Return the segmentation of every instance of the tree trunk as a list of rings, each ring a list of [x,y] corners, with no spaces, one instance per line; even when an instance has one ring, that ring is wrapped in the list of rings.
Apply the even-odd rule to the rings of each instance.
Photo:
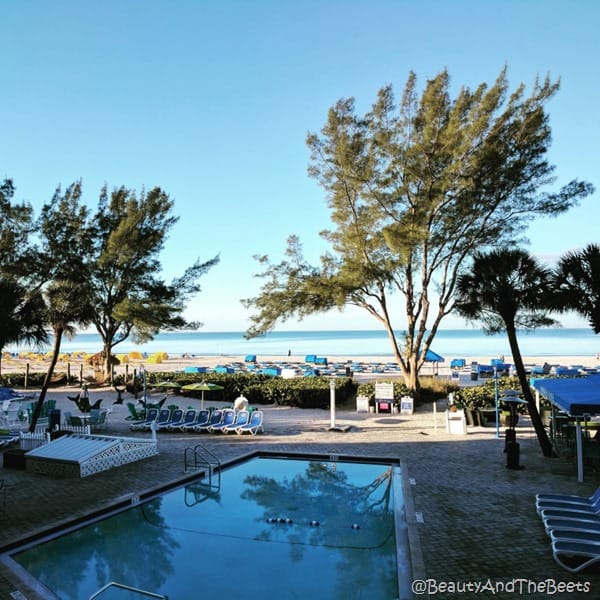
[[[52,357],[34,410],[29,428],[30,432],[34,433],[45,399],[46,395],[60,351],[63,329],[58,329],[54,331],[54,340]]]
[[[526,374],[524,365],[518,344],[516,332],[515,328],[507,326],[507,334],[517,374],[522,390],[524,398],[528,406],[528,411],[542,451],[545,457],[553,457],[553,452],[552,445],[549,439],[536,405]]]

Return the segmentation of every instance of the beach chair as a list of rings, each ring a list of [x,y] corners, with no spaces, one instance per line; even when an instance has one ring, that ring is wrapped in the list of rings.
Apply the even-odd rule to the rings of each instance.
[[[142,421],[130,425],[130,430],[135,431],[139,431],[144,430],[145,427],[154,421],[155,421],[158,415],[158,409],[153,408],[148,410],[146,414],[146,418]]]
[[[249,420],[246,424],[236,427],[235,430],[237,434],[241,435],[248,432],[252,435],[255,435],[260,432],[263,432],[263,412],[259,410],[256,410],[252,412]]]
[[[593,504],[599,500],[600,500],[600,486],[591,496],[587,497],[575,495],[561,494],[536,494],[536,507],[539,502],[561,502],[581,504]]]
[[[554,500],[536,500],[536,509],[540,516],[543,511],[556,509],[557,510],[577,511],[581,510],[585,512],[600,512],[600,498],[591,503],[589,500],[582,500],[578,502],[574,501]]]
[[[236,418],[236,411],[232,409],[224,409],[221,420],[217,423],[213,424],[211,423],[207,428],[210,433],[220,432],[225,427],[229,427],[235,424]]]
[[[162,426],[169,422],[171,415],[171,410],[167,408],[160,410],[156,419],[154,422],[156,427],[156,430],[160,430]],[[142,429],[146,431],[150,431],[153,425],[152,421],[149,423],[144,425]]]
[[[227,434],[231,431],[235,431],[236,428],[247,424],[249,420],[250,416],[250,412],[247,410],[240,410],[237,414],[237,418],[233,424],[229,426],[226,425],[220,429],[222,433]]]
[[[577,573],[600,561],[600,545],[596,543],[591,543],[582,541],[560,540],[555,540],[552,543],[553,559],[564,569],[572,573]]]
[[[91,409],[90,414],[90,418],[89,422],[91,431],[98,431],[103,430],[107,428],[107,422],[108,410]]]
[[[126,418],[126,420],[140,421],[140,422],[144,420],[144,412],[138,412],[133,402],[127,402],[126,405],[130,414]]]
[[[597,518],[600,519],[600,511],[592,508],[580,505],[566,505],[566,504],[560,507],[559,506],[551,507],[545,507],[539,510],[538,513],[542,520],[545,521],[550,518],[590,518],[594,520]]]
[[[171,422],[167,427],[167,431],[180,431],[181,427],[194,422],[196,418],[197,413],[196,409],[187,409],[178,422]]]
[[[166,430],[173,424],[176,423],[181,423],[183,416],[183,409],[178,408],[174,409],[169,418],[168,421],[157,425],[157,431]]]
[[[217,424],[221,421],[223,415],[223,411],[219,409],[214,409],[208,420],[204,423],[200,423],[194,426],[193,429],[194,432],[203,432],[208,431],[208,428]]]
[[[550,518],[543,522],[548,536],[554,530],[568,530],[590,532],[600,534],[600,518],[594,519]]]
[[[193,428],[198,425],[203,425],[209,422],[210,416],[210,411],[207,409],[202,409],[197,412],[195,419],[190,423],[182,424],[179,429],[184,432],[188,432],[193,431]]]

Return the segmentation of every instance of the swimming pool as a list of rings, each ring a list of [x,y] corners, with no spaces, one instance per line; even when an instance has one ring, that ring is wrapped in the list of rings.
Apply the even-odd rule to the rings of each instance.
[[[46,587],[65,600],[83,600],[111,581],[166,595],[171,600],[203,597],[238,598],[384,599],[409,598],[412,574],[406,527],[400,465],[389,462],[357,462],[328,457],[299,459],[288,456],[255,457],[222,470],[220,479],[201,478],[75,530],[16,553],[12,557]],[[97,597],[102,600],[113,598],[142,598],[136,594],[110,589]]]

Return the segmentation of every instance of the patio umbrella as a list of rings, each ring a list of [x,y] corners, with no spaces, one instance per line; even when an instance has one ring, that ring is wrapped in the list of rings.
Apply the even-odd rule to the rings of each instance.
[[[170,389],[177,389],[177,390],[181,388],[181,386],[179,383],[171,381],[163,381],[149,385],[153,388]]]
[[[186,385],[181,387],[181,390],[186,391],[202,391],[201,400],[201,410],[203,409],[204,401],[204,391],[222,390],[225,388],[219,385],[208,382],[200,382]]]

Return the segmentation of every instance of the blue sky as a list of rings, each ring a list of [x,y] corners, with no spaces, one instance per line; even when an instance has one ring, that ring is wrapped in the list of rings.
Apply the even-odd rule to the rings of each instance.
[[[172,196],[179,219],[162,254],[165,279],[179,274],[197,257],[207,259],[220,252],[221,263],[203,278],[203,292],[190,305],[187,316],[204,321],[206,331],[244,330],[248,324],[240,299],[257,294],[255,253],[281,259],[288,235],[299,234],[308,257],[315,262],[324,247],[317,233],[330,224],[322,190],[306,175],[309,157],[305,136],[323,127],[329,107],[342,97],[355,97],[358,111],[367,111],[379,88],[391,82],[399,98],[410,69],[416,72],[421,83],[447,67],[455,87],[492,83],[505,63],[512,89],[522,81],[530,88],[538,74],[561,78],[561,90],[548,106],[554,139],[549,159],[557,166],[557,187],[574,178],[589,180],[597,187],[600,83],[598,77],[600,4],[594,0],[213,0],[1,0],[0,178],[11,177],[17,186],[16,199],[29,201],[36,209],[50,199],[56,186],[82,179],[85,201],[95,207],[101,186],[161,187]],[[600,211],[597,192],[571,212],[556,219],[535,221],[529,230],[530,250],[548,262],[567,251],[599,240]],[[283,324],[285,329],[377,328],[377,322],[355,310]],[[464,326],[461,320],[449,320],[445,327]],[[399,313],[396,327],[403,328],[404,320]]]

